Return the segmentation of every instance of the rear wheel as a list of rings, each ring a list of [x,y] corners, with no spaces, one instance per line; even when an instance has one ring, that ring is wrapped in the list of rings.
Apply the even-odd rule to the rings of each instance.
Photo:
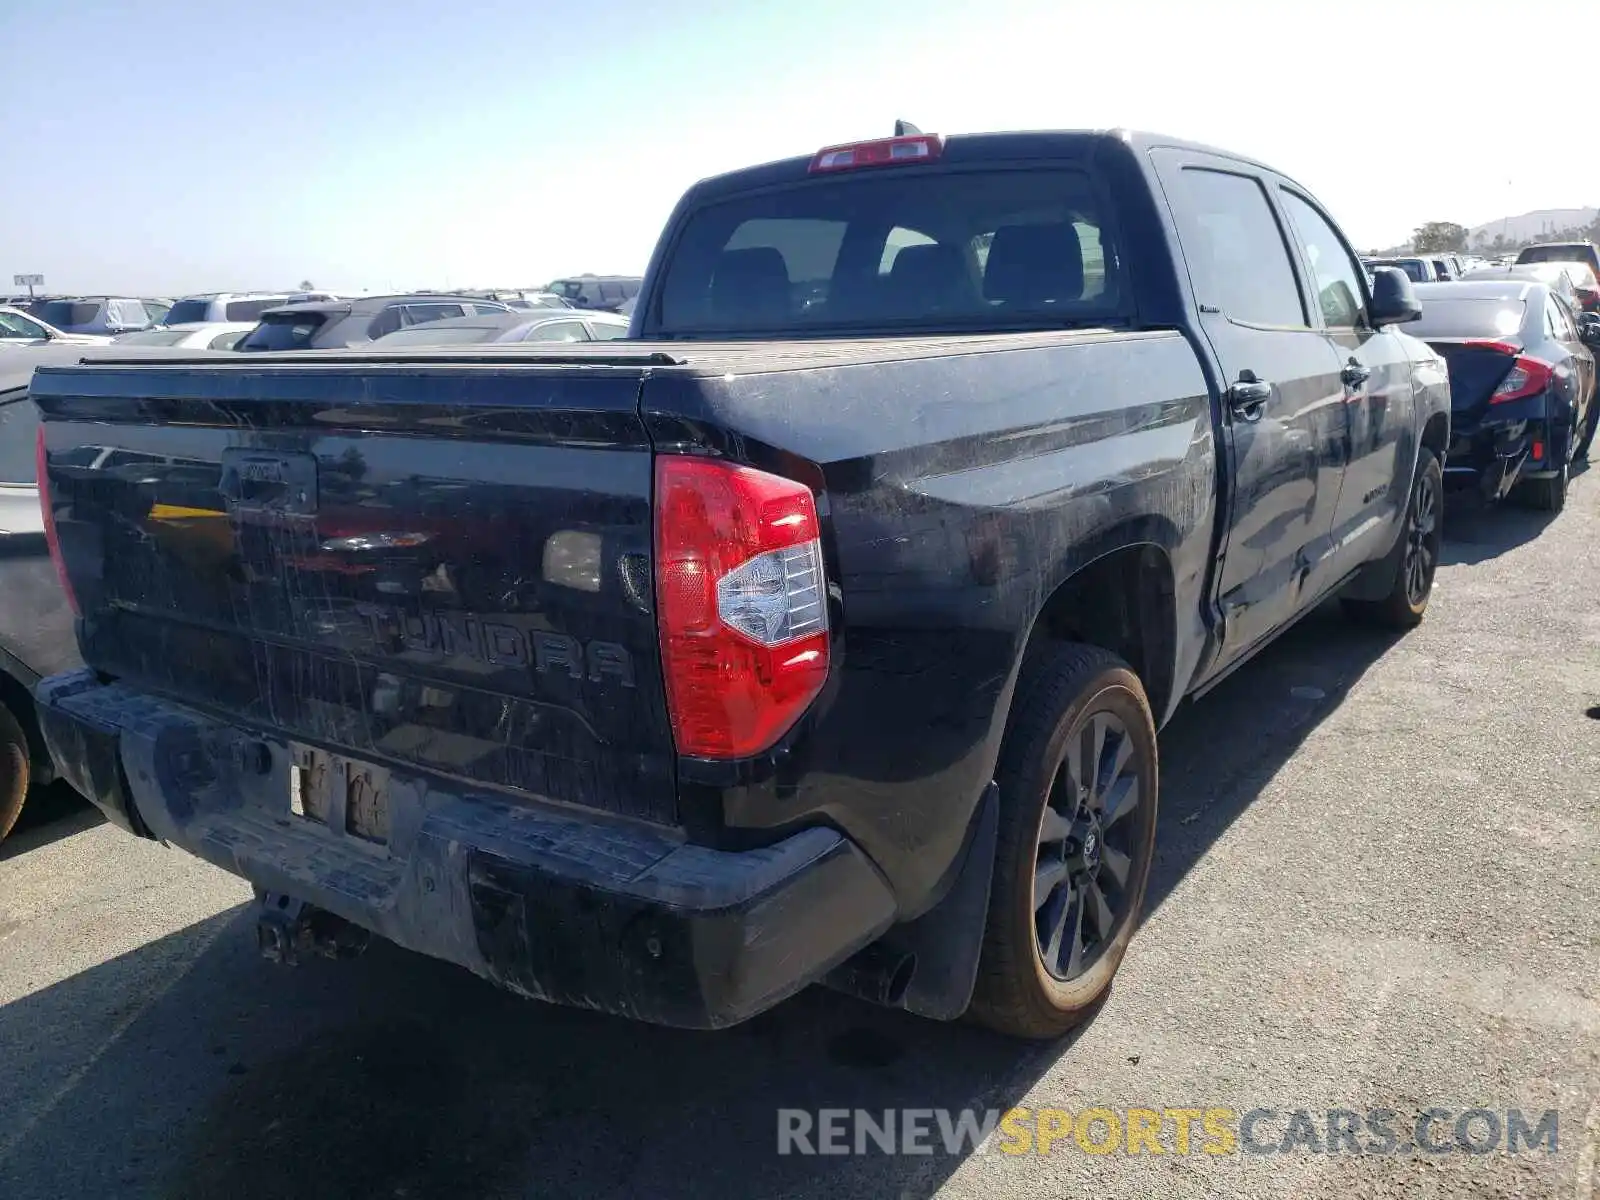
[[[1567,424],[1558,441],[1554,440],[1550,448],[1552,456],[1558,465],[1554,473],[1547,477],[1526,480],[1517,487],[1517,499],[1528,507],[1557,514],[1564,509],[1570,482],[1571,464],[1577,456],[1578,434],[1574,421]]]
[[[1105,649],[1061,643],[1039,650],[1023,668],[997,774],[1002,805],[995,872],[972,1016],[994,1029],[1027,1038],[1053,1039],[1085,1019],[1108,990],[1137,925],[1153,855],[1158,793],[1157,745],[1153,716],[1139,680],[1123,661]]]
[[[1586,460],[1600,425],[1600,388],[1591,399],[1587,415],[1573,454],[1573,460]]]
[[[20,814],[27,796],[31,777],[30,753],[25,733],[11,712],[0,704],[0,840],[10,833]]]
[[[1357,618],[1393,628],[1408,629],[1420,624],[1429,602],[1442,544],[1443,476],[1439,460],[1429,448],[1423,447],[1419,452],[1416,474],[1403,525],[1395,578],[1388,594],[1377,601],[1344,599],[1343,605],[1347,613]]]

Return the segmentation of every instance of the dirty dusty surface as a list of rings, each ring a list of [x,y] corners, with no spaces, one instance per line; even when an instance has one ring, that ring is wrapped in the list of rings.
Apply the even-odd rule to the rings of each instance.
[[[1046,1048],[1019,1047],[965,1026],[936,1026],[814,991],[728,1034],[684,1034],[518,1001],[453,968],[381,947],[357,962],[278,970],[255,958],[247,888],[206,865],[121,835],[60,795],[48,797],[0,855],[0,1191],[9,1200],[67,1196],[314,1197],[1203,1196],[1590,1197],[1600,1136],[1600,773],[1600,627],[1600,475],[1589,475],[1551,526],[1528,513],[1453,507],[1436,606],[1421,631],[1395,643],[1321,611],[1206,701],[1183,712],[1165,735],[1161,845],[1148,918],[1109,1004],[1074,1041]],[[777,1108],[1014,1106],[1088,1107],[1559,1109],[1558,1153],[1355,1158],[1348,1154],[1092,1157],[1062,1146],[1049,1156],[778,1157]]]

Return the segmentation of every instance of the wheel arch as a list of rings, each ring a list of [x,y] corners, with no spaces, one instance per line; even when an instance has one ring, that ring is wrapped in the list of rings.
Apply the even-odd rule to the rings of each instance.
[[[1178,624],[1175,574],[1172,557],[1177,538],[1175,528],[1153,517],[1125,525],[1085,549],[1042,600],[1025,641],[1022,662],[1044,645],[1068,641],[1097,646],[1118,655],[1131,667],[1145,689],[1153,713],[1166,714],[1176,685]]]

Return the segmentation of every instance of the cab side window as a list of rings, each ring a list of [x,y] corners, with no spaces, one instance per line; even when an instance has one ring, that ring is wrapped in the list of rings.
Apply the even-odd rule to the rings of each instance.
[[[1174,207],[1195,292],[1200,304],[1218,307],[1230,321],[1251,326],[1306,328],[1308,321],[1284,236],[1260,182],[1249,176],[1205,168],[1185,167],[1178,174],[1185,195]]]
[[[1323,320],[1329,328],[1352,328],[1359,324],[1364,308],[1363,291],[1360,283],[1361,267],[1329,221],[1303,197],[1286,189],[1280,189],[1280,194],[1311,277]]]

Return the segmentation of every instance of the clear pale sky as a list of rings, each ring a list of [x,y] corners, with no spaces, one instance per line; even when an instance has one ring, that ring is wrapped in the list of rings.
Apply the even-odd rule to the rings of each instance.
[[[0,290],[19,272],[43,272],[49,289],[167,294],[313,283],[335,289],[532,285],[569,272],[638,272],[679,192],[699,176],[889,131],[898,116],[931,131],[1128,126],[1192,137],[1262,158],[1314,190],[1362,247],[1394,244],[1427,219],[1473,224],[1534,209],[1600,204],[1600,146],[1594,112],[1568,85],[1597,86],[1596,0],[1525,0],[1494,8],[1437,0],[1246,3],[1156,0],[800,0],[683,0],[658,7],[639,0],[49,0],[0,0],[0,176],[8,196],[0,226]],[[1514,48],[1523,41],[1555,57],[1524,70]]]

